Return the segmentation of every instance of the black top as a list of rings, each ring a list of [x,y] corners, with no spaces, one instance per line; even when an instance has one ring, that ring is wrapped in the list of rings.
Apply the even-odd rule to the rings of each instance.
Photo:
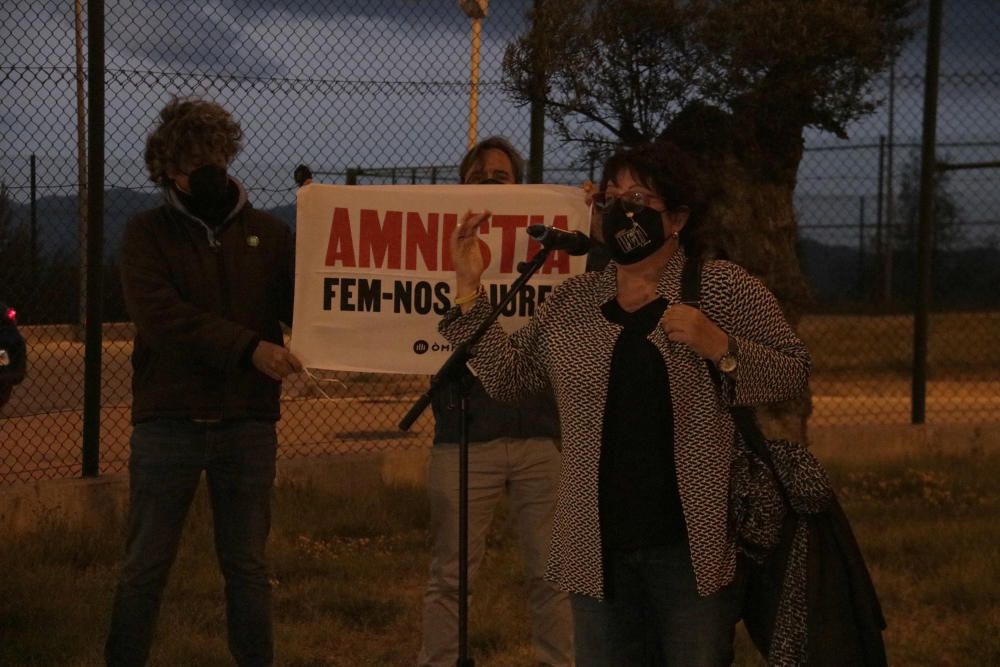
[[[182,191],[175,187],[174,192],[187,211],[200,219],[213,230],[219,228],[227,219],[240,199],[239,187],[231,179],[228,184],[227,195],[215,203],[203,203],[191,195]]]
[[[137,329],[133,353],[132,416],[135,423],[157,418],[278,420],[281,384],[246,363],[248,351],[259,339],[282,345],[281,322],[291,324],[294,275],[294,240],[287,224],[245,203],[214,235],[214,247],[200,224],[177,208],[171,196],[165,205],[130,218],[125,230],[121,258],[122,286],[126,304]]]
[[[601,310],[607,319],[624,327],[613,349],[607,396],[599,471],[599,506],[602,540],[605,550],[634,549],[675,543],[685,538],[685,528],[675,469],[673,419],[668,373],[661,353],[647,337],[656,327],[667,305],[666,299],[660,298],[631,313],[624,311],[615,299],[605,303]]]

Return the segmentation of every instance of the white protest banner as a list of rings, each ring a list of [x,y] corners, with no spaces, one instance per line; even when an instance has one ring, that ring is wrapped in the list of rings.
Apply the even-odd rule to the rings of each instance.
[[[480,226],[480,243],[488,264],[482,280],[494,304],[518,276],[517,264],[533,256],[540,246],[525,233],[528,225],[541,224],[567,230],[589,231],[589,211],[581,188],[545,185],[449,185],[347,186],[310,184],[297,191],[297,217],[295,308],[291,349],[308,368],[370,372],[428,374],[435,372],[451,352],[451,347],[437,332],[437,324],[454,302],[454,269],[449,248],[450,235],[466,211],[491,211],[492,217]],[[509,305],[500,321],[508,332],[522,326],[557,284],[584,270],[586,258],[555,250],[521,293]]]

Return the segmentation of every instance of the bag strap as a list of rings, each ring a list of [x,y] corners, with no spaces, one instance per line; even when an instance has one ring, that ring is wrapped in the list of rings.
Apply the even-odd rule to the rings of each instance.
[[[681,277],[680,294],[681,302],[697,307],[700,305],[701,276],[703,264],[701,260],[696,257],[690,256],[687,257],[683,268]]]
[[[760,428],[752,408],[743,406],[734,406],[729,408],[734,423],[749,448],[767,465],[775,479],[778,490],[785,504],[790,508],[791,504],[780,478],[768,447],[766,438]],[[681,302],[700,308],[700,295],[703,263],[698,257],[688,256],[682,269],[680,290]],[[707,358],[705,362],[710,374],[717,385],[721,387],[721,380],[717,369]]]

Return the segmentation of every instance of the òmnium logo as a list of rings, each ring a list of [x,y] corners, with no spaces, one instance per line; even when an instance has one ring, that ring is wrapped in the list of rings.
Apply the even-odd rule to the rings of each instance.
[[[428,342],[424,340],[416,340],[413,345],[413,351],[417,354],[423,354],[427,352],[430,347]]]
[[[643,229],[636,224],[629,228],[621,231],[615,234],[615,238],[622,250],[627,253],[649,244],[650,240]]]

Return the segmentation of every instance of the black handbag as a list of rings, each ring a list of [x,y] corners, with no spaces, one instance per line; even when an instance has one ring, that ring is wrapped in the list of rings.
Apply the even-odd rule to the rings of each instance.
[[[831,488],[821,507],[807,511],[797,510],[790,497],[787,475],[783,476],[771,453],[775,446],[794,452],[819,468],[818,463],[800,443],[767,440],[759,428],[751,408],[730,408],[735,424],[757,465],[763,465],[775,484],[785,509],[777,544],[756,559],[748,557],[742,563],[745,591],[742,620],[754,645],[770,665],[808,665],[812,667],[885,667],[887,660],[882,634],[886,624],[871,578],[847,518]],[[804,611],[805,636],[793,647],[785,646],[776,651],[773,645],[783,591],[786,587],[795,536],[801,526],[806,532]],[[681,291],[683,302],[699,302],[702,262],[689,258],[682,272]],[[718,379],[715,366],[708,362],[709,371]]]

